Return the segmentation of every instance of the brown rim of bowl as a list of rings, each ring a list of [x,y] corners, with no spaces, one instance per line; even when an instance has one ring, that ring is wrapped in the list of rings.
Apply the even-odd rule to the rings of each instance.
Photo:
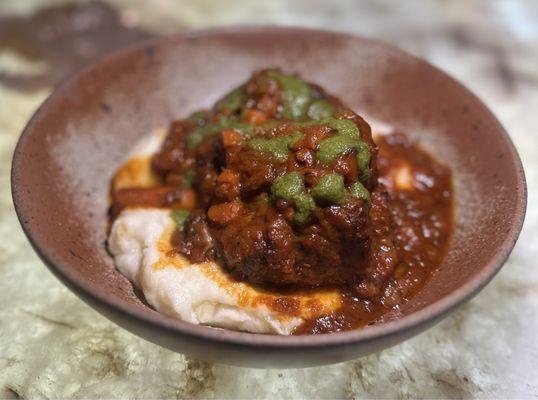
[[[17,187],[17,170],[22,167],[20,160],[20,148],[45,106],[54,103],[59,95],[69,91],[71,84],[81,76],[97,68],[100,64],[112,61],[126,53],[142,49],[160,42],[173,42],[177,40],[222,34],[277,33],[314,33],[357,38],[352,34],[320,29],[271,25],[251,26],[247,25],[196,30],[171,36],[153,38],[136,43],[103,58],[75,73],[56,88],[53,92],[39,107],[25,127],[17,143],[12,161],[11,186],[14,205],[20,223],[33,248],[53,273],[63,282],[78,289],[84,295],[98,302],[103,308],[120,311],[125,317],[138,320],[153,328],[174,331],[186,335],[218,342],[248,346],[260,346],[279,348],[309,348],[328,347],[358,342],[367,342],[373,339],[386,338],[408,329],[421,326],[428,322],[447,313],[475,295],[496,275],[512,251],[523,225],[527,201],[527,188],[523,167],[518,154],[510,138],[500,123],[484,104],[470,90],[443,71],[447,78],[469,93],[470,99],[490,115],[507,143],[507,149],[515,163],[518,175],[517,203],[514,212],[514,219],[508,230],[508,238],[484,268],[462,286],[440,300],[404,317],[380,324],[349,331],[326,334],[291,336],[249,333],[230,330],[225,330],[194,324],[171,318],[159,313],[152,313],[139,310],[126,302],[91,290],[85,281],[74,275],[68,265],[55,262],[54,257],[32,239],[31,229],[21,214],[20,201],[23,194]],[[430,68],[441,71],[426,61],[383,42],[361,37],[362,40],[386,47],[393,51],[426,63]]]

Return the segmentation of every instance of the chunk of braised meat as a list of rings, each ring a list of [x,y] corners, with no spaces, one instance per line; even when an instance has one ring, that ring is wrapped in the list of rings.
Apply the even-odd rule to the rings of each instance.
[[[264,118],[275,118],[279,117],[279,106],[282,102],[282,98],[281,90],[277,82],[269,77],[266,71],[259,71],[254,73],[245,86],[245,92],[247,97],[246,108],[259,110],[264,116]],[[252,123],[256,121],[248,121]]]
[[[188,121],[174,121],[171,125],[167,135],[159,151],[152,158],[152,166],[154,170],[162,175],[172,172],[183,173],[193,166],[194,160],[188,153],[185,142],[185,137],[188,132],[193,129],[194,124]]]
[[[318,223],[308,226],[304,231],[304,237],[299,243],[298,264],[303,266],[300,273],[309,285],[319,285],[326,281],[332,284],[348,283],[356,279],[367,260],[368,254],[368,225],[369,219],[368,212],[369,208],[364,201],[356,198],[349,198],[349,200],[341,206],[329,206],[317,215]]]
[[[370,230],[369,234],[370,244],[369,258],[365,268],[360,275],[358,283],[352,286],[354,293],[362,298],[373,299],[379,296],[384,284],[394,270],[398,262],[397,250],[394,243],[393,232],[393,223],[390,205],[390,198],[388,194],[385,190],[377,189],[371,194],[372,198],[372,206],[370,212]]]
[[[212,231],[220,246],[220,253],[233,276],[242,279],[246,279],[254,283],[271,283],[276,284],[297,283],[298,276],[296,270],[295,259],[296,255],[295,248],[295,239],[293,230],[289,223],[271,207],[263,205],[254,210],[244,210],[240,217],[233,220],[222,229],[213,229]]]
[[[211,202],[217,183],[217,173],[214,168],[207,166],[200,166],[196,171],[194,186],[198,194],[198,199],[199,205],[203,208],[208,207]]]
[[[261,284],[317,286],[321,285],[350,283],[359,278],[361,272],[365,269],[370,258],[378,256],[370,253],[369,239],[370,229],[378,230],[380,237],[387,236],[387,241],[391,240],[388,232],[382,231],[380,226],[369,227],[369,208],[363,200],[352,198],[343,205],[328,207],[318,215],[319,223],[312,224],[297,232],[287,219],[270,205],[262,205],[255,208],[238,212],[235,217],[221,226],[212,225],[211,232],[219,244],[220,253],[230,272],[238,278]],[[375,210],[386,208],[386,204],[382,202],[383,196],[375,196],[373,199],[377,204],[371,208]]]
[[[174,249],[187,256],[193,262],[202,262],[216,257],[216,243],[212,236],[204,216],[193,214],[186,219],[182,230],[176,230],[172,236],[171,243]]]
[[[236,172],[240,176],[241,194],[248,197],[253,196],[269,189],[273,181],[279,172],[281,173],[286,170],[286,166],[282,164],[275,164],[271,156],[265,153],[257,151],[247,146],[240,146],[228,153],[228,168]]]

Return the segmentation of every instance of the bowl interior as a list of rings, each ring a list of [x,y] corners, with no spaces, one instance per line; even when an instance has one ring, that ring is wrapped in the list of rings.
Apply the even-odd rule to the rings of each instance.
[[[423,61],[382,44],[349,36],[318,31],[268,28],[245,29],[194,34],[149,42],[124,51],[84,71],[59,88],[30,121],[21,139],[14,158],[13,189],[16,206],[24,228],[35,246],[55,272],[93,296],[136,315],[183,329],[186,323],[171,321],[145,306],[134,293],[132,286],[115,268],[105,248],[107,198],[111,176],[135,142],[155,128],[166,127],[171,120],[212,104],[217,98],[259,68],[278,66],[323,86],[341,98],[360,114],[387,123],[411,136],[453,170],[456,198],[456,227],[449,251],[437,274],[421,292],[398,310],[388,315],[387,320],[406,316],[451,295],[454,300],[445,309],[470,295],[495,274],[516,240],[524,214],[525,185],[520,162],[504,130],[483,104],[461,85]]]

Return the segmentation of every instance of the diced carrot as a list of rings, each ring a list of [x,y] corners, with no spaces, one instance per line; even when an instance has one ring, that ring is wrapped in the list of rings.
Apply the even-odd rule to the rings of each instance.
[[[222,141],[224,148],[227,148],[232,147],[237,145],[241,142],[242,138],[242,135],[238,132],[234,130],[229,130],[227,129],[222,131]]]
[[[267,122],[267,118],[265,114],[261,111],[253,109],[251,109],[247,111],[247,113],[244,122],[249,124],[260,125],[264,124]]]
[[[210,219],[215,222],[219,224],[225,225],[237,217],[243,206],[241,200],[235,200],[230,202],[214,205],[209,208],[207,214]]]
[[[196,194],[194,190],[190,189],[183,189],[180,196],[179,197],[176,201],[172,203],[172,207],[177,208],[179,208],[187,210],[191,210],[194,208],[196,201]]]
[[[232,185],[235,185],[239,183],[239,174],[229,169],[226,169],[218,176],[217,181],[219,183],[228,183]]]

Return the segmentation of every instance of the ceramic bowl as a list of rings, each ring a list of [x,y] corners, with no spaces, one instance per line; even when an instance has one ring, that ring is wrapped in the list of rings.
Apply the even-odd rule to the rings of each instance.
[[[505,130],[479,99],[458,82],[426,62],[388,45],[350,35],[309,29],[270,27],[240,27],[195,32],[147,41],[123,50],[85,69],[57,88],[32,117],[21,137],[13,157],[12,192],[17,212],[23,228],[36,251],[54,274],[86,302],[119,325],[150,341],[184,354],[210,361],[255,367],[296,367],[335,363],[361,356],[398,343],[432,326],[478,292],[500,269],[515,244],[523,222],[526,204],[526,186],[521,162]],[[304,79],[322,85],[366,118],[385,122],[409,135],[453,170],[456,202],[455,231],[447,254],[437,273],[417,295],[373,326],[341,333],[289,337],[246,333],[195,325],[166,317],[151,309],[141,301],[130,282],[117,271],[105,247],[109,185],[112,175],[134,143],[155,128],[163,127],[197,109],[210,106],[217,98],[258,69],[274,66],[300,74]]]

